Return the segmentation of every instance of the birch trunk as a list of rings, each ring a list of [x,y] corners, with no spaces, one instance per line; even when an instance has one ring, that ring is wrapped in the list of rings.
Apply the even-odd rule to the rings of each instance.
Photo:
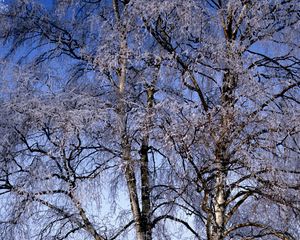
[[[114,0],[113,3],[116,18],[120,32],[120,62],[119,85],[119,109],[121,141],[123,164],[124,162],[124,172],[128,190],[132,214],[135,222],[136,240],[143,240],[147,239],[145,233],[144,225],[142,219],[143,219],[139,203],[138,193],[135,173],[134,170],[134,163],[131,157],[131,148],[126,125],[126,112],[125,93],[126,81],[127,59],[128,46],[127,45],[127,36],[126,27],[121,24],[120,17],[119,9],[117,0]]]
[[[120,57],[121,69],[119,79],[119,95],[120,99],[119,106],[119,111],[121,126],[121,137],[122,155],[124,163],[124,169],[130,201],[131,209],[135,223],[136,236],[137,240],[144,240],[145,238],[144,233],[142,227],[142,221],[141,212],[138,199],[136,180],[136,175],[135,177],[133,162],[131,158],[131,148],[126,128],[126,108],[124,94],[125,90],[126,78],[126,69],[127,61],[126,57],[127,47],[125,32],[121,34],[121,59]]]
[[[151,212],[150,191],[150,185],[149,162],[148,156],[149,144],[149,129],[151,124],[151,120],[149,115],[147,119],[146,119],[146,131],[145,135],[142,140],[142,144],[140,152],[141,158],[141,182],[142,190],[141,188],[142,208],[142,227],[145,234],[145,240],[151,240],[152,238],[151,215],[150,217]],[[152,115],[151,114],[151,111],[153,106],[154,96],[154,88],[150,86],[147,89],[147,108],[148,114]]]

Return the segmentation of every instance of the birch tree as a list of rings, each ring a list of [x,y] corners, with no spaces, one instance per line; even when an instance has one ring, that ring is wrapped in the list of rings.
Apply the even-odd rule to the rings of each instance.
[[[168,11],[162,12],[153,19],[146,19],[145,23],[149,31],[163,49],[174,56],[173,63],[181,74],[182,84],[191,92],[195,93],[197,98],[188,98],[192,103],[174,98],[168,107],[165,122],[162,126],[163,135],[168,137],[171,144],[170,151],[174,158],[173,166],[182,183],[180,188],[168,187],[182,198],[184,205],[192,215],[196,215],[207,239],[296,239],[300,232],[293,223],[298,221],[299,201],[296,197],[299,191],[299,173],[297,169],[299,158],[299,74],[299,43],[297,39],[299,32],[299,7],[292,1],[209,1],[205,4],[190,0],[181,7],[179,2]],[[283,209],[292,221],[287,229],[281,222],[280,213]]]
[[[2,213],[1,227],[2,235],[12,238],[36,239],[116,239],[135,238],[139,240],[162,239],[295,239],[299,237],[299,91],[299,7],[296,0],[249,1],[213,0],[200,1],[192,0],[156,1],[110,0],[88,1],[59,1],[47,4],[37,1],[15,1],[3,7],[0,16],[3,27],[0,31],[0,36],[3,41],[3,66],[6,72],[2,81],[1,164],[1,196],[8,205],[6,213]],[[113,210],[105,214],[110,205]]]

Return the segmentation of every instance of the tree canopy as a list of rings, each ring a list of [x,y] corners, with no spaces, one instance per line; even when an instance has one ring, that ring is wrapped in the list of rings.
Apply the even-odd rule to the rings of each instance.
[[[300,66],[300,6],[298,0],[84,0],[37,1],[30,0],[16,0],[0,3],[1,40],[0,116],[0,235],[7,239],[86,239],[103,240],[126,239],[148,240],[161,239],[240,240],[297,240],[300,236]]]

